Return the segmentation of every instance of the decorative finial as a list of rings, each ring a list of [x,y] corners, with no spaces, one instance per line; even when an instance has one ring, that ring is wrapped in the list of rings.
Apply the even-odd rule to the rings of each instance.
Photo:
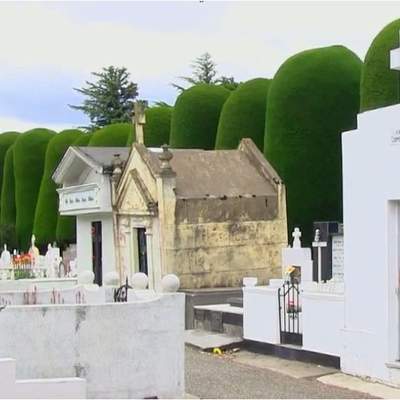
[[[170,166],[170,161],[173,157],[173,155],[169,148],[167,144],[165,144],[161,146],[161,147],[163,151],[159,155],[158,157],[161,162],[161,168],[162,172],[167,172],[172,171],[171,164]]]
[[[112,179],[116,182],[117,182],[122,174],[122,169],[123,163],[120,157],[120,154],[114,154],[114,157],[112,161]]]

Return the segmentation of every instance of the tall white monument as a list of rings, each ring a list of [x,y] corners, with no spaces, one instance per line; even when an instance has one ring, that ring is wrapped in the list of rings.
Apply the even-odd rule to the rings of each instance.
[[[344,372],[372,377],[395,384],[400,384],[400,309],[399,305],[400,231],[400,104],[390,106],[358,114],[357,129],[344,133],[342,138],[343,158],[343,203],[345,236],[344,243],[345,327],[343,331],[343,353],[341,357],[341,366]],[[400,71],[400,49],[391,51],[391,67]]]

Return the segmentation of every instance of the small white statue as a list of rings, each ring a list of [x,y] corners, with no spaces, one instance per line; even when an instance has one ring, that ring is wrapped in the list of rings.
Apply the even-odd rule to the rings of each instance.
[[[293,248],[301,248],[301,243],[300,239],[302,235],[302,234],[299,228],[297,227],[295,227],[293,233],[292,232],[293,242]]]
[[[69,261],[69,274],[68,272],[69,277],[76,277],[78,273],[77,268],[77,260],[75,259]]]
[[[52,245],[50,244],[48,244],[48,248],[45,256],[45,260],[46,276],[49,278],[53,278],[55,277],[54,262],[53,252]]]
[[[319,242],[320,240],[320,230],[318,229],[316,229],[315,232],[314,242]]]
[[[29,254],[31,257],[32,263],[32,267],[34,267],[38,265],[39,263],[39,256],[40,254],[38,249],[35,245],[35,236],[36,235],[32,234],[31,241],[31,246],[29,250]]]
[[[7,246],[8,245],[4,244],[4,249],[1,254],[0,259],[0,263],[2,268],[10,268],[12,263],[11,260],[11,253],[7,250]]]

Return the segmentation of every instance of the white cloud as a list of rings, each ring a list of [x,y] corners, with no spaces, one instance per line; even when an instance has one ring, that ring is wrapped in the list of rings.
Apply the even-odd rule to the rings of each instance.
[[[141,97],[170,101],[176,96],[176,91],[168,85],[178,76],[190,74],[190,62],[205,51],[209,51],[217,62],[219,72],[243,80],[259,76],[272,77],[283,61],[295,53],[309,48],[341,43],[354,51],[362,58],[373,38],[382,27],[400,15],[400,3],[392,2],[307,2],[214,2],[206,0],[205,4],[194,2],[187,4],[171,3],[171,7],[160,7],[159,3],[139,2],[123,3],[118,2],[100,3],[95,2],[47,3],[0,2],[0,83],[2,70],[13,71],[17,74],[28,71],[37,71],[54,81],[54,71],[59,71],[61,80],[64,74],[77,76],[83,85],[84,79],[90,79],[90,73],[108,65],[126,66],[139,86]],[[31,94],[39,99],[45,94],[38,92]],[[95,12],[101,8],[101,17]],[[66,96],[60,94],[59,102]],[[112,11],[107,15],[107,6]]]
[[[44,127],[48,129],[51,129],[58,132],[65,129],[72,129],[71,124],[50,124],[46,122],[40,123],[32,121],[28,121],[16,118],[10,117],[4,117],[0,116],[0,133],[11,131],[23,132],[31,129],[40,127]]]

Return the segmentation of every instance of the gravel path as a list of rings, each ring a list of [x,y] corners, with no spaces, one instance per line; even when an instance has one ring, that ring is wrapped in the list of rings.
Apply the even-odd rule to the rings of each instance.
[[[315,377],[298,379],[266,369],[241,364],[235,361],[235,357],[240,357],[240,353],[218,356],[209,353],[205,353],[190,347],[186,347],[186,384],[186,392],[191,395],[202,398],[310,398],[372,398],[365,394],[323,384],[317,381]]]

